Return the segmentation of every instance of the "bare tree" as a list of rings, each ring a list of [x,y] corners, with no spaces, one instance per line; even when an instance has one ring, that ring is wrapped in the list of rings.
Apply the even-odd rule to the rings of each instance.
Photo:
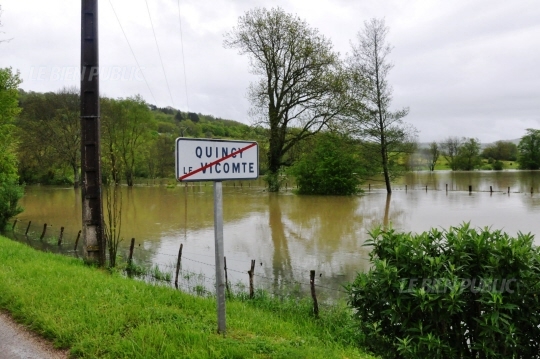
[[[0,39],[0,43],[4,42],[8,42],[12,40],[13,39]],[[2,12],[2,8],[0,4],[0,15],[1,17],[3,10]],[[2,27],[2,23],[0,19],[0,27]],[[5,33],[0,31],[0,34],[4,34]]]
[[[333,52],[331,42],[301,19],[285,12],[280,8],[267,9],[257,8],[247,12],[239,18],[237,27],[225,35],[224,47],[237,48],[240,54],[248,54],[252,72],[259,76],[259,80],[250,86],[248,95],[252,103],[252,115],[269,128],[268,170],[270,174],[267,178],[271,192],[279,190],[278,172],[281,166],[290,164],[286,156],[289,150],[300,141],[324,128],[340,111],[340,105],[343,82],[340,77],[340,62],[337,53]]]
[[[391,46],[385,42],[388,31],[384,21],[379,19],[372,19],[364,23],[364,29],[358,33],[356,44],[352,44],[352,55],[348,58],[349,86],[349,92],[356,95],[357,101],[349,107],[346,116],[350,131],[365,141],[376,145],[377,150],[386,186],[387,193],[392,193],[391,181],[394,176],[399,175],[399,164],[404,153],[410,153],[415,149],[416,131],[414,127],[403,122],[403,118],[407,115],[409,110],[405,108],[395,111],[390,110],[392,99],[392,89],[387,80],[388,75],[393,66],[389,61],[388,57],[391,51]]]

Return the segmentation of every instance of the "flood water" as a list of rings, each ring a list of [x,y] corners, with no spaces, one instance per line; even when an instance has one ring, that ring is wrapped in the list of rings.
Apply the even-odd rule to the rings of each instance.
[[[276,194],[267,193],[260,182],[225,182],[223,187],[224,221],[224,241],[229,280],[235,285],[247,285],[251,259],[255,259],[255,286],[275,290],[284,287],[296,286],[299,291],[309,290],[309,270],[316,270],[316,282],[322,296],[333,297],[339,296],[343,284],[354,279],[355,273],[369,269],[368,255],[369,247],[362,246],[368,237],[368,231],[376,226],[386,224],[402,231],[423,232],[433,227],[447,228],[469,220],[474,227],[490,226],[494,229],[502,229],[512,235],[520,231],[540,235],[540,172],[533,171],[473,172],[422,172],[411,172],[393,185],[394,193],[389,198],[380,182],[364,183],[365,194],[349,197],[299,196],[287,191]],[[214,257],[213,194],[212,184],[191,184],[187,189],[183,185],[170,188],[163,186],[137,186],[133,188],[122,187],[122,252],[126,251],[131,237],[136,239],[135,260],[140,263],[159,264],[163,270],[174,272],[179,246],[183,243],[182,266],[183,273],[196,273],[195,277],[185,274],[181,280],[211,288],[215,276]],[[17,232],[22,234],[31,220],[30,232],[38,236],[46,222],[48,235],[58,235],[61,226],[65,227],[64,241],[70,248],[81,226],[81,209],[80,191],[69,188],[38,186],[27,186],[21,204],[26,210],[18,216]]]

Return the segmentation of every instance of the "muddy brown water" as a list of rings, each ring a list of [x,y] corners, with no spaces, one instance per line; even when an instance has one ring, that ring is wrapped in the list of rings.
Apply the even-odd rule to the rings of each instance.
[[[453,172],[439,171],[434,173],[413,171],[395,183],[393,194],[388,198],[380,181],[363,184],[364,194],[350,197],[322,196],[299,196],[287,191],[276,194],[267,193],[261,182],[224,182],[224,238],[229,280],[237,287],[247,286],[251,259],[256,259],[255,286],[277,291],[284,289],[301,292],[309,291],[309,270],[316,270],[320,295],[332,298],[342,295],[342,285],[354,279],[355,273],[369,269],[369,247],[364,246],[369,230],[379,225],[388,224],[401,231],[423,232],[433,227],[446,228],[466,221],[477,227],[490,226],[516,236],[518,231],[540,235],[540,171],[493,171]],[[181,284],[194,291],[212,288],[214,274],[213,196],[211,184],[200,184],[184,187],[148,186],[122,187],[122,252],[125,257],[130,238],[136,238],[135,261],[145,265],[157,264],[164,270],[173,274],[180,242],[183,246]],[[21,204],[26,210],[18,216],[17,233],[25,232],[28,221],[33,221],[30,230],[35,238],[40,236],[43,224],[47,223],[47,235],[54,237],[41,246],[53,250],[61,227],[65,227],[63,248],[71,248],[81,224],[81,209],[80,191],[69,188],[42,186],[27,186]]]

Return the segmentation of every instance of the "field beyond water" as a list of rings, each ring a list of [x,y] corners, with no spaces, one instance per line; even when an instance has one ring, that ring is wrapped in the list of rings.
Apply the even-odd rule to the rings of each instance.
[[[39,251],[0,236],[0,308],[10,312],[16,320],[52,342],[59,348],[69,348],[72,357],[97,358],[372,358],[355,346],[357,335],[346,307],[338,306],[322,309],[320,319],[312,316],[309,302],[292,299],[279,300],[270,298],[261,293],[252,301],[239,296],[227,302],[227,336],[219,335],[216,330],[216,304],[214,299],[195,297],[164,286],[153,285],[89,267],[76,259]]]

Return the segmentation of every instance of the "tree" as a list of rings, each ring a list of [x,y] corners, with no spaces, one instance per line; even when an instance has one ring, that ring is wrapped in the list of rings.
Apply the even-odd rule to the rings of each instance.
[[[198,115],[198,114],[192,112],[188,112],[188,120],[189,118],[192,122],[197,123],[201,120],[200,119]]]
[[[64,88],[57,92],[44,94],[32,93],[25,97],[21,117],[18,123],[21,146],[19,151],[24,177],[26,177],[25,170],[31,172],[54,172],[53,168],[62,168],[69,167],[73,175],[73,183],[76,188],[79,184],[81,140],[80,121],[80,100],[78,90],[74,88]]]
[[[2,68],[0,71],[0,229],[4,228],[8,220],[22,211],[18,204],[18,200],[23,196],[23,190],[18,184],[17,165],[17,161],[15,153],[15,141],[13,137],[14,126],[13,125],[15,117],[20,111],[18,104],[18,87],[21,82],[20,77],[18,72],[14,73],[11,68]]]
[[[521,138],[518,147],[519,154],[518,158],[518,162],[521,169],[535,170],[540,168],[540,130],[532,129],[527,129],[527,134]]]
[[[291,173],[295,176],[298,187],[298,193],[303,194],[344,195],[357,194],[361,182],[362,162],[351,139],[329,133],[323,133],[314,138],[313,149],[304,153],[291,169]]]
[[[438,159],[440,155],[439,146],[436,142],[431,142],[429,145],[428,154],[430,155],[429,160],[429,167],[430,171],[434,171],[435,166]]]
[[[456,167],[461,170],[470,171],[476,169],[481,164],[480,153],[480,144],[478,139],[472,138],[466,139],[464,138],[461,144],[458,149],[458,154],[456,158]]]
[[[148,107],[143,99],[139,96],[122,100],[121,99],[122,111],[120,115],[116,120],[118,125],[118,152],[120,156],[125,177],[128,186],[133,186],[134,182],[135,168],[137,162],[141,157],[141,150],[148,138],[153,125],[152,117]]]
[[[507,141],[498,141],[493,144],[486,146],[482,152],[482,157],[488,159],[492,159],[498,161],[506,160],[509,161],[516,161],[518,153],[517,145],[511,142]]]
[[[237,27],[225,35],[224,47],[238,49],[240,54],[247,54],[250,59],[251,72],[259,76],[259,80],[251,84],[248,94],[252,104],[251,114],[262,124],[269,128],[268,174],[267,178],[270,191],[279,191],[278,172],[282,166],[292,164],[285,156],[295,144],[323,129],[340,111],[339,104],[343,86],[338,55],[333,51],[331,42],[301,19],[285,12],[280,8],[267,9],[257,8],[247,12],[239,18]],[[291,127],[297,127],[298,131],[291,132]]]
[[[357,34],[357,44],[352,44],[352,54],[348,60],[348,74],[350,91],[358,100],[351,101],[347,112],[348,122],[350,130],[365,141],[376,144],[378,154],[388,194],[392,192],[391,185],[391,180],[399,174],[399,166],[404,153],[411,153],[414,147],[416,132],[415,128],[403,122],[403,118],[407,115],[409,110],[405,108],[395,111],[390,110],[392,99],[392,89],[387,80],[388,75],[393,66],[389,61],[388,57],[391,51],[390,45],[386,43],[386,37],[388,33],[384,20],[372,19],[364,23],[364,29]]]
[[[442,152],[443,157],[445,158],[451,170],[457,170],[457,163],[456,159],[458,155],[459,148],[462,144],[462,140],[458,137],[454,137],[450,136],[441,142],[440,145]]]

